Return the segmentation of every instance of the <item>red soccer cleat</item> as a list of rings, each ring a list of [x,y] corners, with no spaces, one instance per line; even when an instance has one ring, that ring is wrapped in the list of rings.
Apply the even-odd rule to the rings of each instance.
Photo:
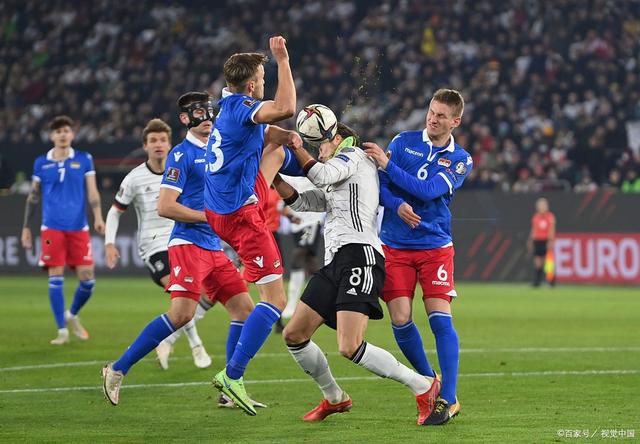
[[[352,401],[348,396],[347,399],[336,404],[331,404],[328,400],[324,399],[313,409],[303,416],[303,420],[307,422],[318,422],[324,420],[328,416],[335,413],[341,413],[346,412],[350,410],[352,406]]]
[[[433,378],[431,388],[426,392],[416,396],[416,401],[418,412],[417,424],[421,426],[430,415],[434,408],[440,393],[441,387],[441,381],[437,378]]]

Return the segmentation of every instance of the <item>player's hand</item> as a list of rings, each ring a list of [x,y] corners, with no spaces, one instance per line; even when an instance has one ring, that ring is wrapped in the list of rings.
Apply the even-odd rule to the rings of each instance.
[[[105,224],[104,220],[100,219],[98,219],[94,221],[94,228],[97,233],[101,235],[104,235],[105,231]]]
[[[105,254],[106,264],[109,269],[113,269],[116,266],[117,262],[120,257],[119,251],[115,245],[110,243],[105,245]]]
[[[284,61],[288,61],[289,57],[288,52],[286,46],[286,39],[281,36],[270,37],[270,49],[277,63]]]
[[[387,153],[383,152],[385,151],[375,143],[371,142],[364,142],[363,145],[365,153],[376,162],[379,167],[386,170],[389,161],[389,157]]]
[[[289,136],[289,140],[286,144],[295,150],[298,150],[303,148],[303,142],[299,134],[294,131],[291,131]]]
[[[421,220],[420,216],[415,213],[410,205],[405,202],[400,205],[397,211],[400,218],[412,228],[416,228],[419,224]]]
[[[21,243],[24,249],[31,249],[33,244],[32,239],[32,234],[30,228],[26,227],[25,226],[22,230],[21,237]]]

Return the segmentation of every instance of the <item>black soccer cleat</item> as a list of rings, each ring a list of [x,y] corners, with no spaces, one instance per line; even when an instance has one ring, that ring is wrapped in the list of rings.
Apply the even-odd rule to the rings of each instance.
[[[460,413],[460,404],[458,400],[452,405],[450,406],[447,401],[439,397],[436,402],[435,406],[431,414],[426,419],[421,425],[443,425],[447,423],[450,419],[456,416]]]

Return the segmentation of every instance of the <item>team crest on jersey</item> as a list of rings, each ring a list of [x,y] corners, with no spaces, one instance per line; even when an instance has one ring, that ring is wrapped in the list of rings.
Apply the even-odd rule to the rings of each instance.
[[[467,168],[464,162],[461,161],[456,164],[454,169],[455,173],[459,175],[463,175],[467,172]]]
[[[174,182],[178,182],[177,181],[180,175],[180,171],[178,168],[172,167],[167,168],[166,179],[168,181]]]
[[[249,108],[251,108],[256,102],[257,104],[257,100],[253,99],[246,99],[241,103]]]
[[[82,166],[81,165],[79,162],[73,161],[70,163],[70,167],[74,169],[78,169]]]
[[[451,162],[449,159],[443,158],[439,158],[437,164],[446,168],[448,168],[451,166]]]

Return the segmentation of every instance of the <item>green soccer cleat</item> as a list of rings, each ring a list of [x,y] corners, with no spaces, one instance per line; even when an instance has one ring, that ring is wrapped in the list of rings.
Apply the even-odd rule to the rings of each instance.
[[[224,369],[215,375],[212,382],[214,386],[224,394],[233,400],[236,406],[243,410],[248,416],[256,416],[257,413],[252,401],[247,394],[244,385],[242,376],[240,379],[232,379],[227,376],[226,369]]]

